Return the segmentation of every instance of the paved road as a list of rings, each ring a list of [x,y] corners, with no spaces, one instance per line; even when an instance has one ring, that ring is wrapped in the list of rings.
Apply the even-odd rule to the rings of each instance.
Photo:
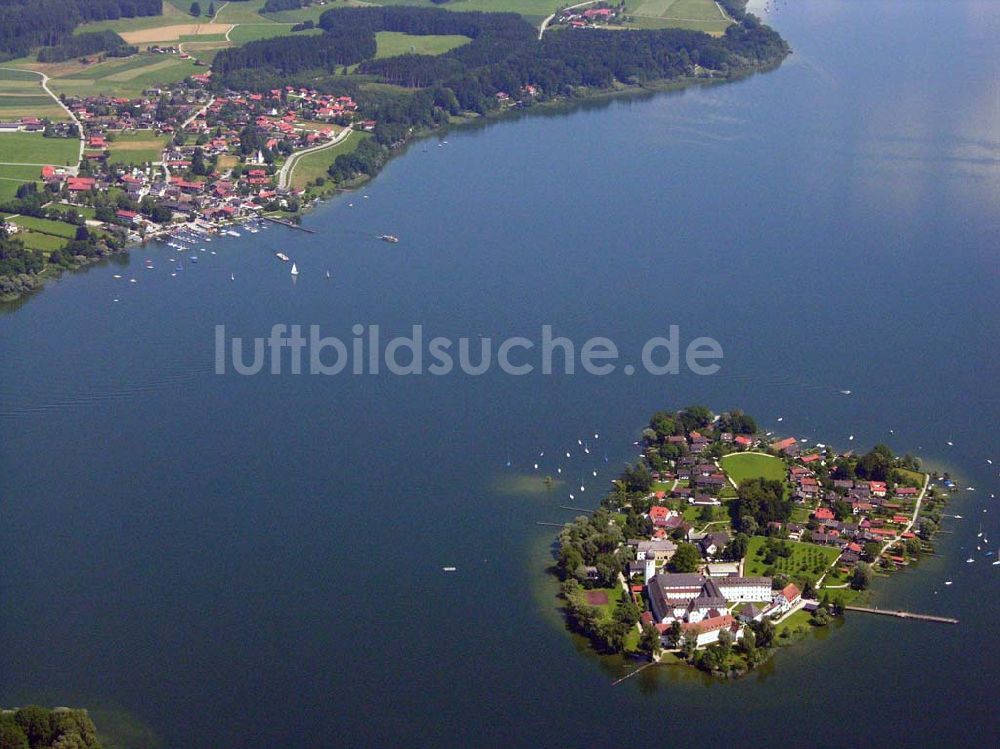
[[[20,68],[4,67],[0,69],[7,70],[31,73],[40,76],[42,80],[41,85],[45,92],[56,101],[58,105],[62,108],[76,125],[79,133],[79,148],[77,164],[70,169],[74,174],[78,172],[79,166],[82,161],[85,142],[82,124],[71,110],[49,89],[48,84],[49,78],[46,74],[36,71]]]
[[[543,20],[539,28],[539,32],[538,39],[541,40],[550,23],[554,20],[556,13],[552,13]],[[575,5],[569,6],[561,10],[570,10],[595,3],[598,0],[587,0],[586,2],[582,2]]]
[[[289,185],[294,168],[300,157],[304,155],[320,151],[334,146],[344,141],[353,131],[350,127],[346,127],[332,140],[311,148],[296,152],[290,156],[279,171],[278,180],[278,187],[285,190]]]

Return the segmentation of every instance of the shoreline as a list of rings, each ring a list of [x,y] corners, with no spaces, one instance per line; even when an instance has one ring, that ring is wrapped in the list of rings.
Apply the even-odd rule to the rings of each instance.
[[[609,105],[617,99],[649,97],[681,92],[694,87],[737,83],[756,74],[772,72],[780,67],[791,51],[783,57],[765,65],[748,68],[725,76],[688,76],[675,79],[658,79],[636,84],[620,84],[604,89],[582,88],[572,96],[560,95],[525,106],[513,106],[482,114],[468,112],[454,117],[445,125],[415,130],[396,148],[374,174],[359,175],[346,182],[324,188],[306,186],[303,190],[304,201],[297,212],[263,212],[237,220],[208,222],[200,218],[165,226],[144,236],[140,241],[128,241],[123,248],[109,251],[101,257],[89,258],[70,267],[47,267],[34,278],[40,282],[33,288],[0,297],[0,313],[19,306],[32,298],[54,280],[61,279],[65,273],[84,272],[110,258],[127,254],[134,248],[144,246],[150,241],[165,241],[174,233],[194,230],[200,232],[221,233],[234,226],[269,217],[277,217],[296,224],[334,197],[356,191],[375,179],[386,165],[408,151],[409,147],[424,139],[473,126],[484,126],[535,113],[571,112],[577,107]],[[294,164],[311,150],[307,149],[290,155],[286,163]],[[335,144],[326,144],[323,148],[332,148]]]

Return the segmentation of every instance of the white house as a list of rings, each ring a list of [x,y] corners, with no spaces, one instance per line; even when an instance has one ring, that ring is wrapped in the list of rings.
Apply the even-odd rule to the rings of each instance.
[[[729,577],[717,579],[719,587],[727,600],[739,602],[760,602],[772,600],[771,581],[770,577]]]
[[[682,624],[682,633],[692,632],[696,633],[696,646],[700,648],[708,645],[717,642],[722,631],[727,629],[732,635],[734,641],[741,639],[743,634],[741,625],[729,614],[725,614],[695,623]]]

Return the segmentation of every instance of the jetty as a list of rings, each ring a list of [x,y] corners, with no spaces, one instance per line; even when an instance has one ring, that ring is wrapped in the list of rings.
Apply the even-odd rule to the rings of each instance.
[[[959,620],[956,618],[917,613],[900,610],[885,610],[873,608],[856,606],[844,606],[845,610],[899,618],[950,624],[958,624]]]
[[[293,222],[275,217],[263,215],[262,218],[285,227],[295,229],[313,234],[316,233],[314,229],[307,228]]]
[[[558,509],[562,509],[570,511],[581,512],[588,514],[592,514],[595,510],[582,508],[571,506],[560,505]]]
[[[635,669],[624,676],[619,678],[612,682],[611,686],[616,686],[646,669],[650,667],[658,664],[658,661],[651,661]]]

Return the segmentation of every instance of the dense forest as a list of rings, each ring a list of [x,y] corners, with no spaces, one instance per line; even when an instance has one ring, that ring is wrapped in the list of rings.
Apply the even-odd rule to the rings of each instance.
[[[113,57],[122,57],[134,54],[139,50],[136,46],[129,45],[116,33],[109,30],[97,32],[82,33],[70,36],[60,44],[43,48],[39,50],[37,55],[39,62],[59,62],[83,56],[105,53]]]
[[[85,710],[63,708],[47,709],[35,705],[13,710],[0,710],[0,749],[100,749],[96,728]]]
[[[161,15],[163,0],[0,0],[0,16],[4,20],[0,25],[0,61],[27,55],[34,47],[59,45],[69,37],[77,26],[83,22]]]

